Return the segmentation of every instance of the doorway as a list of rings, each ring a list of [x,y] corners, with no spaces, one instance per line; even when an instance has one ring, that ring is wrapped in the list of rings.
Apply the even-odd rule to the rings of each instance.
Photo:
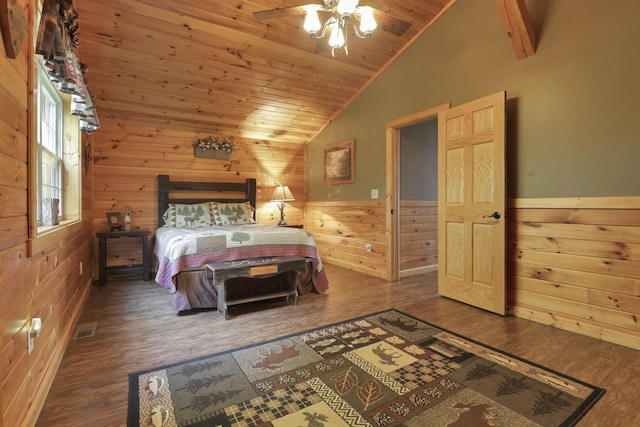
[[[387,131],[387,167],[386,186],[388,190],[386,198],[388,209],[386,222],[387,226],[388,246],[390,256],[387,256],[387,280],[396,280],[402,275],[399,273],[403,270],[402,277],[437,270],[437,255],[429,259],[428,264],[418,265],[410,261],[410,257],[404,256],[404,262],[401,251],[405,253],[413,246],[422,244],[427,250],[423,251],[425,255],[430,252],[429,246],[433,246],[437,253],[437,236],[428,244],[422,240],[418,243],[412,243],[407,239],[401,250],[402,236],[403,229],[406,238],[411,234],[410,227],[401,224],[400,215],[396,216],[396,212],[401,214],[403,210],[410,212],[413,210],[410,202],[405,202],[401,207],[401,188],[402,182],[410,178],[401,179],[401,155],[402,131],[412,126],[433,121],[437,124],[438,113],[449,109],[451,104],[447,103],[416,113],[387,122],[386,127]],[[435,193],[435,201],[431,207],[417,208],[415,212],[437,210],[437,189]],[[437,213],[430,218],[437,221]],[[406,200],[413,196],[407,196]],[[423,235],[420,239],[427,236]]]
[[[505,236],[506,230],[504,218],[506,205],[505,190],[505,141],[506,137],[505,114],[506,92],[502,91],[452,108],[446,104],[387,123],[387,173],[386,218],[388,243],[387,260],[387,280],[399,279],[400,179],[400,129],[409,125],[423,122],[436,116],[438,125],[438,204],[438,245],[437,263],[442,266],[438,271],[438,294],[502,315],[506,312]]]
[[[399,160],[399,241],[398,266],[400,278],[436,271],[438,262],[437,228],[438,224],[437,208],[438,194],[437,176],[438,156],[438,122],[436,117],[425,121],[400,128]]]

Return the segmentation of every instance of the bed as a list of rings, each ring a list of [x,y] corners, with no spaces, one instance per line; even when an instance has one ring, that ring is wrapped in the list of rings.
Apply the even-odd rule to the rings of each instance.
[[[325,294],[329,286],[313,236],[299,228],[263,225],[255,223],[256,191],[256,180],[251,178],[242,183],[227,183],[172,181],[168,175],[158,175],[158,227],[155,234],[154,253],[159,261],[155,281],[173,293],[172,306],[177,312],[217,307],[217,293],[207,275],[205,265],[209,263],[272,257],[294,256],[307,258],[309,272],[301,275],[298,293],[303,294],[312,291]],[[258,292],[260,288],[278,286],[278,280],[289,280],[286,276],[270,280],[234,279],[242,282],[244,292]]]

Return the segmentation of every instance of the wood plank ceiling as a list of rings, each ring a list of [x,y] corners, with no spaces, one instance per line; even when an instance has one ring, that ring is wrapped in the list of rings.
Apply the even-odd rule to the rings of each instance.
[[[257,20],[253,12],[319,2],[321,0],[180,0],[75,0],[80,26],[80,60],[88,65],[87,82],[96,99],[97,111],[101,121],[115,121],[120,124],[191,130],[202,133],[262,140],[274,140],[304,144],[310,140],[417,35],[430,25],[455,0],[363,0],[360,4],[374,7],[379,25],[369,40],[348,37],[349,56],[340,51],[333,59],[326,39],[316,40],[309,38],[302,27],[304,16],[287,16],[266,20]],[[407,22],[406,32],[397,26]]]

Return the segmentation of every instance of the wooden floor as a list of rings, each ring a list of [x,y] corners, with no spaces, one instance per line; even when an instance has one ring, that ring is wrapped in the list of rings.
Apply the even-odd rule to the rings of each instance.
[[[93,287],[79,322],[99,322],[95,336],[71,341],[39,419],[37,426],[126,426],[128,373],[253,343],[390,308],[395,308],[455,332],[606,389],[604,396],[578,425],[583,426],[631,426],[640,423],[640,352],[514,317],[502,317],[437,296],[437,273],[429,273],[391,283],[327,264],[326,269],[331,286],[327,295],[309,294],[300,297],[298,306],[254,303],[250,311],[237,306],[227,321],[216,310],[180,317],[171,309],[170,296],[166,290],[153,282],[132,281],[110,282],[103,288]]]

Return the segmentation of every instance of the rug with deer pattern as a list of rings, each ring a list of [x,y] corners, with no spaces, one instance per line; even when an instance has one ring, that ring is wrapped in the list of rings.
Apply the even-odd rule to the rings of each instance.
[[[130,375],[128,426],[270,426],[281,427],[394,426],[567,426],[575,424],[603,394],[604,390],[492,348],[396,310],[381,312],[243,348]]]

